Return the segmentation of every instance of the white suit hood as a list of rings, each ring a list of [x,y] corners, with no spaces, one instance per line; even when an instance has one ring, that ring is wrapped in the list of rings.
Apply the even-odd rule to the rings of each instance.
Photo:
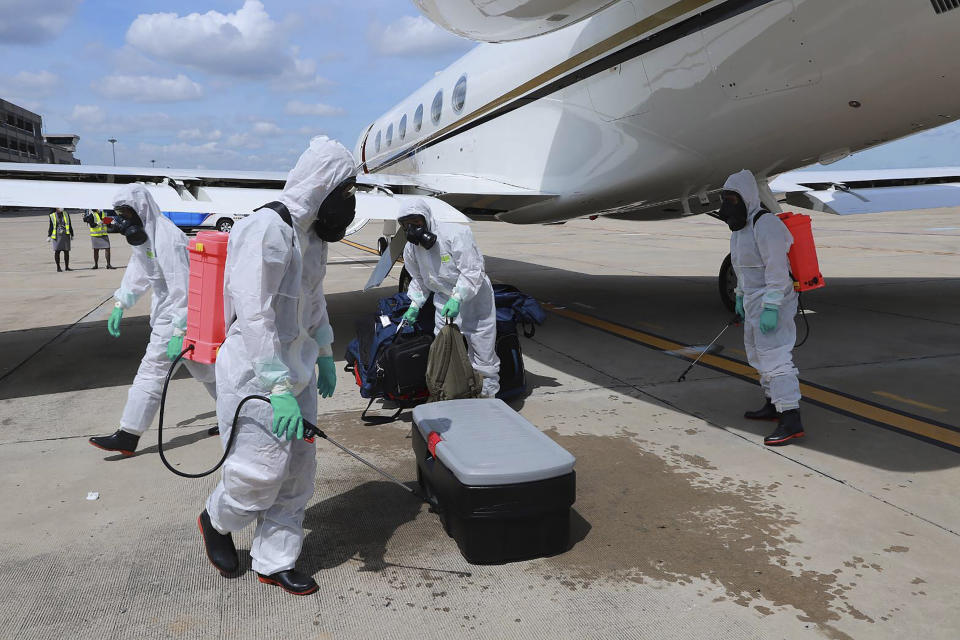
[[[318,209],[328,195],[345,180],[356,175],[356,163],[351,153],[341,144],[325,136],[317,136],[312,139],[308,148],[300,157],[296,165],[290,172],[279,199],[288,209],[298,230],[306,232],[315,219]]]
[[[754,174],[748,170],[743,170],[730,176],[725,183],[723,189],[735,192],[740,195],[746,206],[748,219],[753,217],[761,209],[761,202],[756,180]]]
[[[423,216],[426,221],[427,230],[436,233],[437,227],[436,221],[427,203],[421,198],[417,198],[409,201],[400,211],[399,219],[409,216],[418,215]]]
[[[145,186],[138,184],[123,186],[114,198],[114,209],[123,206],[133,209],[139,216],[149,238],[154,238],[156,234],[156,225],[162,214],[156,202]]]
[[[139,216],[148,237],[147,243],[132,248],[132,254],[119,289],[115,292],[114,297],[124,309],[130,309],[145,292],[152,290],[151,326],[156,328],[158,324],[171,324],[180,331],[186,327],[189,266],[188,242],[184,233],[168,218],[163,215],[159,207],[146,187],[138,183],[121,187],[114,199],[114,208],[125,206],[132,208]]]

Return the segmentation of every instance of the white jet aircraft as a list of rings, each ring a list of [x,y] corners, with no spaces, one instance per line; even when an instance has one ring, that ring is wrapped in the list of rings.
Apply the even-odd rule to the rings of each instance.
[[[413,0],[421,11],[438,25],[482,43],[365,128],[354,149],[367,192],[360,194],[354,232],[369,220],[386,220],[379,249],[386,250],[402,199],[416,193],[432,197],[437,213],[448,220],[491,217],[513,224],[545,224],[592,215],[649,222],[716,210],[717,194],[727,176],[745,167],[754,171],[769,209],[780,210],[769,184],[771,177],[815,163],[829,164],[849,154],[960,118],[960,0]],[[224,228],[252,205],[271,201],[285,176],[219,172],[67,167],[0,165],[0,205],[90,208],[79,193],[112,192],[110,182],[150,182],[164,211],[208,213],[203,225]],[[792,176],[782,181],[788,202],[834,211],[844,202],[871,200],[871,210],[884,210],[886,192],[901,206],[904,194],[894,174],[878,178],[834,172],[816,179]],[[911,185],[935,179],[938,190],[922,206],[960,205],[960,169],[910,172]],[[397,237],[368,286],[385,277],[406,239]],[[728,306],[735,277],[727,259],[719,275]],[[38,189],[38,179],[58,187]],[[856,192],[861,186],[870,188],[867,197]]]

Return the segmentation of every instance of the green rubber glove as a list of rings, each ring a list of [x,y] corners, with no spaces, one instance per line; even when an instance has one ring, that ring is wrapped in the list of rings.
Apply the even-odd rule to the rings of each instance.
[[[333,356],[322,356],[317,359],[318,374],[317,385],[318,392],[321,397],[327,398],[332,397],[336,387],[336,369]]]
[[[743,304],[743,296],[739,294],[736,298],[735,308],[735,312],[741,319],[745,319],[745,314]]]
[[[123,315],[123,309],[119,307],[115,307],[112,312],[108,321],[108,333],[117,339],[120,335],[120,322]]]
[[[184,336],[180,335],[174,335],[168,343],[167,350],[167,356],[170,361],[174,361],[179,356],[183,349]]]
[[[761,315],[759,325],[761,332],[765,334],[775,330],[777,328],[779,312],[778,307],[765,306]]]
[[[408,309],[403,316],[403,318],[407,323],[411,324],[415,323],[418,317],[420,310],[418,306],[411,304]]]
[[[454,319],[458,316],[460,308],[460,302],[458,299],[451,297],[444,306],[441,313],[442,317]]]
[[[289,393],[280,393],[270,395],[270,403],[273,409],[273,433],[280,439],[286,438],[286,440],[303,439],[304,430],[302,414],[295,397]]]

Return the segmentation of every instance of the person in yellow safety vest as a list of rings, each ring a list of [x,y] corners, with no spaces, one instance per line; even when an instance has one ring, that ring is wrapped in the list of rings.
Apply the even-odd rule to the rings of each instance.
[[[60,264],[60,253],[64,252],[65,267],[66,271],[73,271],[69,266],[69,256],[71,240],[74,234],[69,214],[59,207],[49,215],[48,240],[53,245],[54,257],[58,272],[62,271]]]
[[[111,250],[107,227],[103,220],[102,210],[87,210],[87,213],[83,216],[83,220],[90,226],[90,232],[94,256],[94,264],[93,269],[98,269],[99,257],[100,250],[104,250],[107,264],[106,269],[114,269],[111,263]]]

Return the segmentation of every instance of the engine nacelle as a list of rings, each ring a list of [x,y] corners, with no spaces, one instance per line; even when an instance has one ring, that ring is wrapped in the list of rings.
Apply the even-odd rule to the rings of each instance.
[[[489,42],[504,42],[539,36],[562,28],[590,16],[620,0],[413,0],[418,9],[435,24],[453,33],[474,40]]]

